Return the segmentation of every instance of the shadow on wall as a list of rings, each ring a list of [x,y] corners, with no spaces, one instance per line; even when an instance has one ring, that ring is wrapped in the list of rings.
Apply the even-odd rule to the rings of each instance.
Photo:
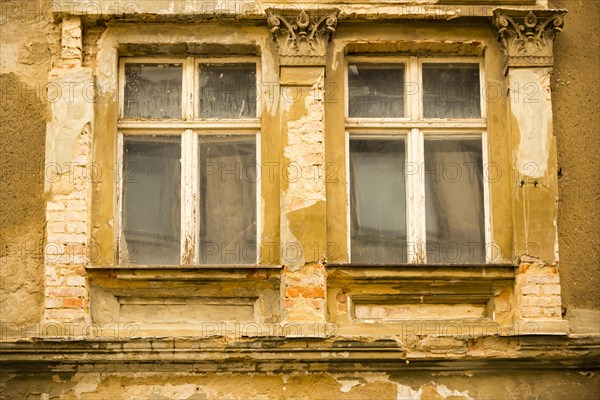
[[[41,318],[43,310],[44,286],[44,234],[45,228],[44,171],[46,119],[46,105],[33,90],[25,89],[28,85],[15,74],[0,74],[0,258],[0,322],[9,324],[26,325],[38,322]]]

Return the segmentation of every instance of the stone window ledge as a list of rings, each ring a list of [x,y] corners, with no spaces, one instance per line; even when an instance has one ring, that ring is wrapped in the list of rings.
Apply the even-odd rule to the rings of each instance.
[[[354,264],[328,265],[328,308],[331,321],[339,326],[339,332],[344,335],[355,335],[364,332],[394,335],[400,332],[419,332],[424,329],[428,332],[441,335],[471,333],[476,331],[482,334],[514,334],[515,312],[514,290],[517,268],[512,264],[469,265],[459,264],[400,264],[396,265]]]
[[[410,345],[391,340],[363,341],[359,340],[267,338],[227,341],[216,338],[205,339],[164,337],[160,338],[137,338],[104,340],[76,338],[69,340],[38,339],[0,342],[0,371],[5,372],[29,370],[38,373],[42,371],[105,371],[126,370],[145,371],[216,372],[220,371],[259,372],[305,372],[307,368],[315,370],[353,373],[359,368],[363,371],[410,371],[421,370],[456,371],[477,369],[478,371],[519,370],[526,368],[556,369],[597,368],[600,346],[597,338],[577,339],[565,337],[539,337],[480,338],[469,341],[446,342],[426,337]]]
[[[501,280],[514,280],[518,266],[510,263],[484,264],[377,264],[352,263],[338,263],[326,265],[331,278],[362,280],[378,280],[388,278],[392,279],[397,278],[408,278],[417,279],[421,278],[430,279],[456,279]]]
[[[100,266],[94,265],[89,265],[85,267],[89,271],[116,270],[216,270],[246,270],[257,269],[280,269],[284,267],[281,265],[271,265],[249,264],[218,264],[196,265],[187,266],[183,265],[143,265],[123,264],[121,265],[104,265]]]
[[[206,325],[217,325],[223,323],[250,325],[271,324],[279,320],[280,298],[280,273],[278,269],[248,268],[224,268],[192,268],[142,268],[90,269],[88,273],[91,323],[101,326],[109,326],[113,324],[128,325],[133,324],[136,330],[145,334],[173,335],[177,336],[190,330],[194,332]]]

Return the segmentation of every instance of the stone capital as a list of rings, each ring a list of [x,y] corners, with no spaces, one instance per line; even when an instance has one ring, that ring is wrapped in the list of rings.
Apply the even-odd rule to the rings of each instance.
[[[498,39],[501,44],[505,54],[505,68],[518,67],[551,67],[553,63],[553,42],[556,34],[562,30],[566,10],[539,10],[531,11],[525,10],[495,9],[493,20],[498,35]]]
[[[327,46],[329,41],[336,30],[338,10],[331,9],[305,12],[306,10],[290,12],[290,10],[280,11],[270,8],[267,12],[268,27],[273,39],[277,43],[281,65],[324,65]]]

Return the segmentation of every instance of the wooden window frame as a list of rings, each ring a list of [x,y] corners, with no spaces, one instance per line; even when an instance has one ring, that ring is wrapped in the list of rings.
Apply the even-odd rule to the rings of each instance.
[[[346,59],[344,68],[345,110],[346,204],[347,210],[346,214],[348,261],[352,264],[350,207],[351,203],[350,170],[349,166],[350,150],[349,143],[352,136],[379,138],[389,136],[401,136],[405,138],[405,163],[419,166],[419,173],[424,163],[424,145],[426,137],[450,137],[454,138],[481,137],[482,144],[484,229],[485,263],[491,263],[493,259],[490,199],[490,183],[484,171],[489,164],[489,153],[487,133],[487,105],[484,94],[486,81],[483,57],[469,57],[365,56],[351,56]],[[423,118],[423,97],[422,67],[424,63],[458,63],[475,64],[479,65],[480,102],[481,118]],[[399,118],[366,118],[348,117],[349,104],[348,65],[354,63],[404,63],[405,67],[404,81],[405,85],[404,93],[405,117]],[[412,264],[426,264],[426,225],[425,202],[425,183],[420,174],[406,174],[406,204],[407,242],[413,245],[414,252],[407,248],[407,263]],[[416,87],[416,92],[408,95],[408,87]]]
[[[142,265],[125,263],[122,249],[124,238],[122,233],[123,199],[123,152],[124,136],[133,136],[172,135],[181,137],[181,206],[180,267],[197,267],[212,268],[217,267],[242,268],[265,267],[260,265],[261,261],[260,251],[257,252],[256,264],[201,264],[198,236],[199,226],[199,201],[192,201],[199,198],[199,136],[255,136],[256,146],[256,160],[257,166],[261,165],[261,113],[259,89],[261,82],[261,63],[259,57],[233,57],[120,57],[119,62],[119,84],[118,93],[119,117],[117,123],[117,135],[116,158],[119,169],[116,180],[115,241],[118,266],[130,265],[136,268],[162,268],[161,264]],[[125,64],[182,64],[182,118],[166,119],[144,119],[124,117]],[[201,64],[221,64],[246,64],[251,63],[256,66],[256,117],[228,119],[222,118],[198,118],[199,69]],[[258,251],[261,247],[262,217],[260,211],[262,209],[261,180],[256,179],[256,244]],[[187,246],[186,241],[192,241],[193,246]]]

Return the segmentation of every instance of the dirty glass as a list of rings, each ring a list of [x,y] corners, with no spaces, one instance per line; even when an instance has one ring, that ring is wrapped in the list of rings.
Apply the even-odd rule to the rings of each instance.
[[[124,106],[124,117],[129,118],[159,119],[182,118],[182,64],[149,64],[127,63],[125,67]]]
[[[257,248],[256,207],[257,195],[256,191],[257,177],[256,152],[256,136],[209,136],[201,135],[199,139],[199,166],[200,170],[199,199],[200,219],[199,223],[200,263],[205,264],[255,264],[257,260]]]
[[[404,82],[405,68],[404,64],[353,63],[348,65],[348,96],[349,100],[348,109],[348,117],[354,117],[371,118],[404,117]]]
[[[123,206],[122,221],[125,246],[121,250],[121,262],[135,264],[180,264],[180,218],[181,168],[180,164],[181,148],[181,137],[153,136],[125,136],[123,155]]]
[[[256,94],[257,90],[256,81],[256,65],[252,63],[245,63],[241,64],[200,64],[200,74],[199,117],[204,118],[226,118],[231,119],[256,117]]]
[[[423,114],[425,118],[476,118],[481,117],[480,88],[479,65],[471,63],[425,63],[422,70],[423,86]]]
[[[481,138],[467,139],[426,139],[424,147],[425,159],[426,207],[426,222],[427,234],[426,239],[427,263],[477,263],[484,262],[485,249],[484,236],[483,174]]]
[[[352,262],[377,263],[406,263],[406,215],[405,162],[405,141],[401,139],[362,139],[356,138],[350,140],[350,158],[351,258]]]

